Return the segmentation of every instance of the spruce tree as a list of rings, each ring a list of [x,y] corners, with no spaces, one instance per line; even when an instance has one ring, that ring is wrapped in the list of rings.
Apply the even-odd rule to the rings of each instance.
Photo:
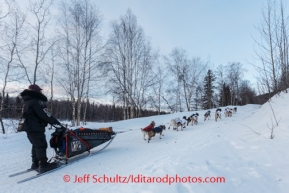
[[[192,104],[191,108],[193,111],[197,111],[201,109],[202,109],[202,94],[203,96],[202,92],[203,94],[202,88],[201,86],[197,86],[197,88],[195,90],[195,97],[193,99],[191,104]]]
[[[213,100],[214,89],[216,88],[213,83],[214,82],[216,78],[212,71],[210,70],[208,70],[207,74],[204,80],[205,84],[204,85],[204,91],[202,99],[202,103],[203,109],[210,109],[214,107]]]
[[[220,105],[222,106],[226,106],[231,105],[230,103],[231,93],[229,85],[226,85],[224,82],[222,88],[220,95],[221,93],[220,100]]]

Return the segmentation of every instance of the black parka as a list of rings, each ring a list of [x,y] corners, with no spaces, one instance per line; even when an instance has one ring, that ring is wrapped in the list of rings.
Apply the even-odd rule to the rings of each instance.
[[[24,101],[23,112],[23,116],[25,119],[23,126],[23,130],[28,132],[31,131],[45,131],[45,127],[46,127],[48,123],[51,124],[60,125],[60,122],[49,113],[46,105],[47,99],[47,97],[42,94],[42,93],[31,90],[30,90],[25,89],[20,95]]]

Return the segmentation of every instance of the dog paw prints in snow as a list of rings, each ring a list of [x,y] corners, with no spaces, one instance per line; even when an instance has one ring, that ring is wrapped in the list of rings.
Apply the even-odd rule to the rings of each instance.
[[[242,180],[238,178],[232,178],[231,180],[234,185],[237,186],[241,185],[242,184]]]
[[[231,141],[230,142],[230,143],[234,148],[239,149],[243,149],[245,147],[241,146],[238,146],[235,142]]]
[[[273,165],[271,164],[264,164],[265,167],[269,167]]]
[[[243,149],[245,147],[241,146],[233,146],[237,149]]]
[[[259,146],[250,146],[250,149],[259,149]]]
[[[262,176],[255,170],[253,170],[247,173],[252,176],[257,178],[261,178]]]
[[[191,192],[189,188],[185,186],[187,185],[183,184],[178,184],[177,187],[178,192],[183,193],[190,193]]]
[[[162,159],[158,161],[157,161],[152,165],[151,165],[144,167],[145,172],[146,171],[149,171],[151,173],[160,173],[164,174],[171,173],[167,171],[166,164],[170,159]]]

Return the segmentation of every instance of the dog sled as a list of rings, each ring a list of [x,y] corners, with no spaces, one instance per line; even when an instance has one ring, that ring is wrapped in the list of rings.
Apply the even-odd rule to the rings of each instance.
[[[70,165],[77,161],[81,160],[87,156],[92,156],[97,154],[108,146],[112,141],[115,138],[116,134],[111,127],[95,129],[91,129],[82,127],[77,129],[68,129],[66,128],[62,130],[57,129],[52,135],[50,142],[50,147],[54,148],[56,155],[51,158],[48,162],[52,163],[53,161],[57,166],[54,168],[45,172],[30,176],[19,181],[16,183],[23,183],[42,176],[48,173],[55,171],[59,169]],[[31,172],[35,171],[39,172],[38,170],[28,169],[9,175],[9,177],[12,177]],[[90,150],[106,142],[106,145],[97,151],[90,152]],[[85,154],[84,152],[88,152],[90,154]]]
[[[85,152],[90,153],[90,150],[102,144],[107,143],[103,148],[97,151],[102,150],[109,145],[116,135],[116,134],[112,129],[112,127],[101,128],[97,129],[93,129],[81,127],[77,129],[68,129],[61,131],[55,131],[52,135],[50,142],[50,147],[55,150],[56,156],[52,158],[55,161],[65,161],[66,164],[70,158],[77,156]]]

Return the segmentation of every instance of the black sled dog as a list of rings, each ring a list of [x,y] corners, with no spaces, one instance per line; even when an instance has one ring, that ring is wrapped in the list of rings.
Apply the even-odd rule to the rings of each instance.
[[[204,120],[205,122],[207,118],[208,119],[208,121],[211,116],[210,115],[210,111],[207,111],[204,115]]]

